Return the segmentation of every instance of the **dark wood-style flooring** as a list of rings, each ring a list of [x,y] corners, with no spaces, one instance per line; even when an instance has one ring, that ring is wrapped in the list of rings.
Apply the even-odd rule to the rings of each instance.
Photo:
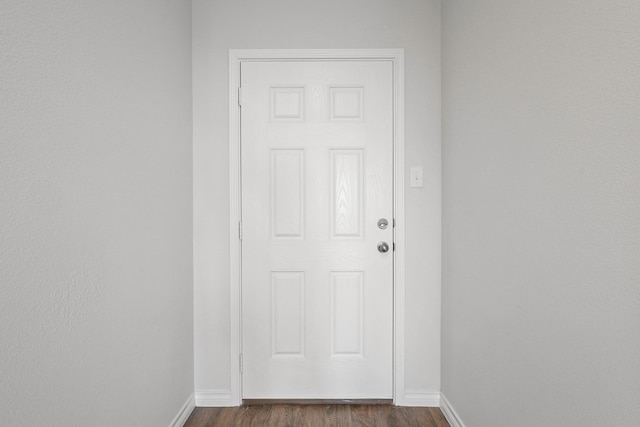
[[[322,426],[343,427],[401,427],[405,426],[418,427],[450,427],[439,408],[421,408],[399,407],[388,405],[348,405],[322,404],[312,405],[273,404],[269,405],[250,405],[239,407],[217,408],[195,408],[184,427],[228,427],[243,426],[260,427],[264,426],[291,427],[303,426],[308,427]]]

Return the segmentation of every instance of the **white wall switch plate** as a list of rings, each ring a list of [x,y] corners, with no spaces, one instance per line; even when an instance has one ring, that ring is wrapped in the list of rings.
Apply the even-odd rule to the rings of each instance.
[[[410,187],[413,188],[424,187],[423,182],[423,168],[421,167],[411,167],[410,170]]]

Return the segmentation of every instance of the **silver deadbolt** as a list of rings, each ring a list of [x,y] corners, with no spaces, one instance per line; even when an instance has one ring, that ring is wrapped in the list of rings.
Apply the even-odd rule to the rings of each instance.
[[[377,248],[380,253],[384,253],[388,252],[389,248],[389,245],[385,242],[383,241],[378,243]]]
[[[378,220],[377,224],[378,228],[383,230],[387,228],[388,226],[388,220],[384,218],[382,218]]]

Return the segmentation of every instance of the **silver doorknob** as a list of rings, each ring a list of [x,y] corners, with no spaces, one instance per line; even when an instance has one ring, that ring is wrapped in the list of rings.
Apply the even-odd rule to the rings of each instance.
[[[384,243],[383,241],[378,243],[377,248],[379,252],[384,253],[388,252],[389,248],[389,246],[385,241]]]

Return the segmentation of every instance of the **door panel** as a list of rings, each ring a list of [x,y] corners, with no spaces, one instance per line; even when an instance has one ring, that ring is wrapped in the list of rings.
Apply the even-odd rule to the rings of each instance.
[[[241,111],[242,167],[242,221],[243,399],[363,399],[392,397],[393,252],[378,252],[377,243],[383,240],[392,246],[393,228],[380,229],[377,220],[384,217],[392,224],[393,205],[392,180],[393,164],[392,69],[389,61],[275,61],[241,63],[242,100]]]

